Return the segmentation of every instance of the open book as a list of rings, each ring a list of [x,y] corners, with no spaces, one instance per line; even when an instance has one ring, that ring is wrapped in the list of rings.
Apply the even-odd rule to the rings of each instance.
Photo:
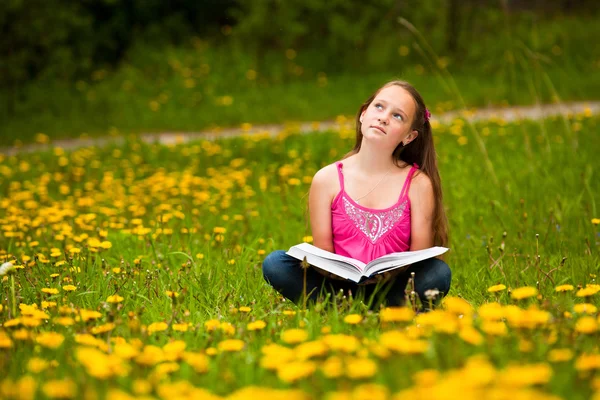
[[[323,270],[349,280],[359,283],[381,273],[400,268],[407,268],[410,264],[440,255],[447,251],[449,248],[441,247],[433,247],[426,249],[415,251],[409,251],[393,253],[375,259],[366,264],[358,260],[351,258],[339,255],[326,251],[307,243],[302,243],[291,247],[288,251],[287,254],[297,259],[302,260],[306,257],[307,262],[312,265]]]

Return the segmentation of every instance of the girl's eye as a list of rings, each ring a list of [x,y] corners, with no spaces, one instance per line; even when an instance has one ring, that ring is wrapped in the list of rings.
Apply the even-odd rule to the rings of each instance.
[[[403,118],[401,114],[396,114],[398,113],[394,114],[394,118],[398,119],[399,120],[403,120]]]
[[[375,104],[375,108],[380,109],[381,109],[384,107],[380,104]]]

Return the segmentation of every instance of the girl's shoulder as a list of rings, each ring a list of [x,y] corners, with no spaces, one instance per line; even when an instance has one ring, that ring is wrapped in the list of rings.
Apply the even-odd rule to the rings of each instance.
[[[316,172],[313,178],[313,183],[330,183],[338,180],[338,165],[339,161],[337,161],[322,168]]]
[[[429,197],[433,195],[433,183],[430,177],[425,173],[419,169],[415,171],[415,172],[411,180],[411,184],[409,192],[409,196],[412,202],[414,197],[415,198]]]
[[[323,167],[314,174],[312,181],[311,186],[316,187],[328,192],[332,197],[335,196],[340,189],[340,181],[338,169],[338,164],[343,161],[337,161],[333,163]]]

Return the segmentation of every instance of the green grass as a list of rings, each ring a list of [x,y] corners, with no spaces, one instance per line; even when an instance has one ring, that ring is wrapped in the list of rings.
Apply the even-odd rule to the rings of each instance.
[[[596,196],[599,192],[597,140],[599,118],[581,115],[519,123],[487,122],[468,128],[435,127],[435,134],[451,236],[448,262],[454,274],[450,295],[463,298],[474,307],[497,299],[486,288],[501,283],[512,289],[524,286],[538,287],[541,297],[518,302],[521,307],[535,305],[551,313],[553,319],[535,329],[517,328],[507,311],[508,336],[485,335],[484,343],[474,347],[453,334],[440,333],[436,329],[452,323],[449,313],[433,325],[433,334],[421,338],[430,344],[425,354],[394,354],[382,360],[366,345],[365,350],[380,368],[376,377],[362,379],[326,378],[321,371],[291,384],[283,383],[276,373],[260,367],[261,348],[270,343],[282,343],[281,334],[285,329],[303,327],[312,339],[321,339],[323,326],[335,332],[378,341],[393,327],[384,325],[358,301],[338,299],[333,307],[313,306],[304,311],[283,300],[261,277],[261,261],[270,251],[288,248],[310,234],[304,217],[310,178],[319,168],[340,158],[353,144],[346,134],[332,131],[307,135],[284,133],[274,140],[257,135],[214,142],[199,142],[169,147],[145,144],[131,138],[122,147],[84,148],[65,153],[61,149],[2,158],[0,169],[0,251],[25,268],[15,271],[15,297],[11,293],[11,278],[0,281],[1,304],[0,323],[13,318],[12,303],[41,305],[44,300],[58,303],[46,310],[49,322],[38,326],[0,327],[12,340],[12,348],[0,349],[3,390],[25,376],[35,376],[42,382],[70,377],[79,390],[105,394],[115,388],[134,394],[136,378],[149,383],[155,395],[179,393],[167,384],[182,380],[222,395],[249,385],[299,389],[318,397],[335,390],[351,389],[365,383],[377,383],[395,392],[412,386],[414,372],[432,368],[441,372],[464,367],[468,371],[483,371],[466,362],[472,355],[483,354],[498,371],[513,364],[546,363],[551,349],[568,348],[576,355],[568,362],[547,364],[554,376],[535,388],[567,398],[582,399],[591,396],[593,374],[577,371],[574,361],[585,352],[597,353],[598,333],[580,334],[573,331],[580,314],[566,320],[563,311],[573,312],[573,304],[587,301],[599,306],[597,295],[585,299],[553,292],[557,284],[594,285],[598,274],[600,233],[592,219],[600,217]],[[244,340],[245,350],[210,356],[205,373],[197,373],[186,362],[174,360],[180,370],[166,374],[135,360],[121,362],[130,369],[107,380],[96,378],[77,356],[75,333],[89,333],[107,323],[115,323],[112,331],[94,334],[103,343],[114,347],[114,339],[162,346],[171,340],[183,340],[187,351],[203,353],[228,337]],[[100,311],[100,320],[61,326],[58,305]],[[16,337],[19,328],[29,336],[52,330],[66,339],[56,350]],[[234,324],[232,337],[218,330],[211,332],[203,325],[209,318]],[[58,363],[41,372],[32,372],[28,362],[33,356]],[[352,312],[365,316],[359,325],[345,324],[344,317]],[[162,321],[170,325],[167,331],[148,333],[149,324]],[[247,331],[247,322],[265,320],[264,330]],[[105,250],[88,241],[90,237],[111,242],[112,247]],[[502,304],[518,303],[504,291],[497,297]],[[172,323],[189,323],[188,332],[174,331]],[[113,293],[125,298],[120,304],[105,303]],[[468,378],[454,379],[454,388],[461,391]],[[181,294],[174,302],[165,295],[167,289]],[[58,294],[42,294],[41,288],[58,288]],[[72,293],[61,289],[66,283],[77,286]],[[474,319],[476,328],[485,330],[480,317]],[[522,351],[523,342],[531,344],[532,351]],[[42,384],[22,384],[41,391]],[[239,312],[241,306],[252,307],[249,313]],[[517,390],[506,384],[497,390]],[[489,155],[484,156],[477,136]],[[107,363],[99,355],[96,365]],[[284,315],[285,310],[297,311],[294,315]],[[515,376],[540,376],[521,372]],[[548,341],[555,330],[556,341]]]
[[[55,139],[71,137],[170,131],[196,131],[217,127],[236,127],[243,123],[261,124],[294,121],[317,121],[333,119],[339,115],[353,115],[359,105],[378,87],[389,80],[399,78],[413,83],[423,95],[430,109],[437,113],[465,107],[505,106],[568,101],[597,100],[600,92],[599,64],[593,60],[571,59],[565,56],[546,56],[507,44],[505,57],[493,63],[480,63],[440,68],[448,59],[427,51],[412,50],[406,57],[397,55],[398,68],[361,72],[349,70],[328,74],[313,72],[298,76],[285,72],[294,62],[276,61],[269,71],[259,71],[255,79],[249,80],[246,73],[254,67],[249,55],[229,54],[222,49],[188,48],[147,49],[134,51],[130,60],[114,71],[100,69],[87,81],[81,80],[76,83],[36,82],[18,91],[16,95],[23,100],[17,103],[13,112],[8,114],[8,92],[0,98],[3,122],[0,132],[0,146],[11,146],[16,143],[34,141],[37,133],[44,133]]]

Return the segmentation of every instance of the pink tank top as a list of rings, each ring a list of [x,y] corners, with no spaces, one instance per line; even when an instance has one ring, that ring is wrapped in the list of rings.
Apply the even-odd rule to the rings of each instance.
[[[338,161],[337,166],[340,185],[340,191],[333,200],[331,209],[332,215],[332,229],[334,253],[356,259],[366,263],[381,256],[391,253],[405,251],[410,248],[410,203],[408,192],[413,175],[419,167],[416,163],[411,167],[396,204],[386,209],[372,209],[364,207],[357,203],[345,192],[342,168],[343,164]]]

